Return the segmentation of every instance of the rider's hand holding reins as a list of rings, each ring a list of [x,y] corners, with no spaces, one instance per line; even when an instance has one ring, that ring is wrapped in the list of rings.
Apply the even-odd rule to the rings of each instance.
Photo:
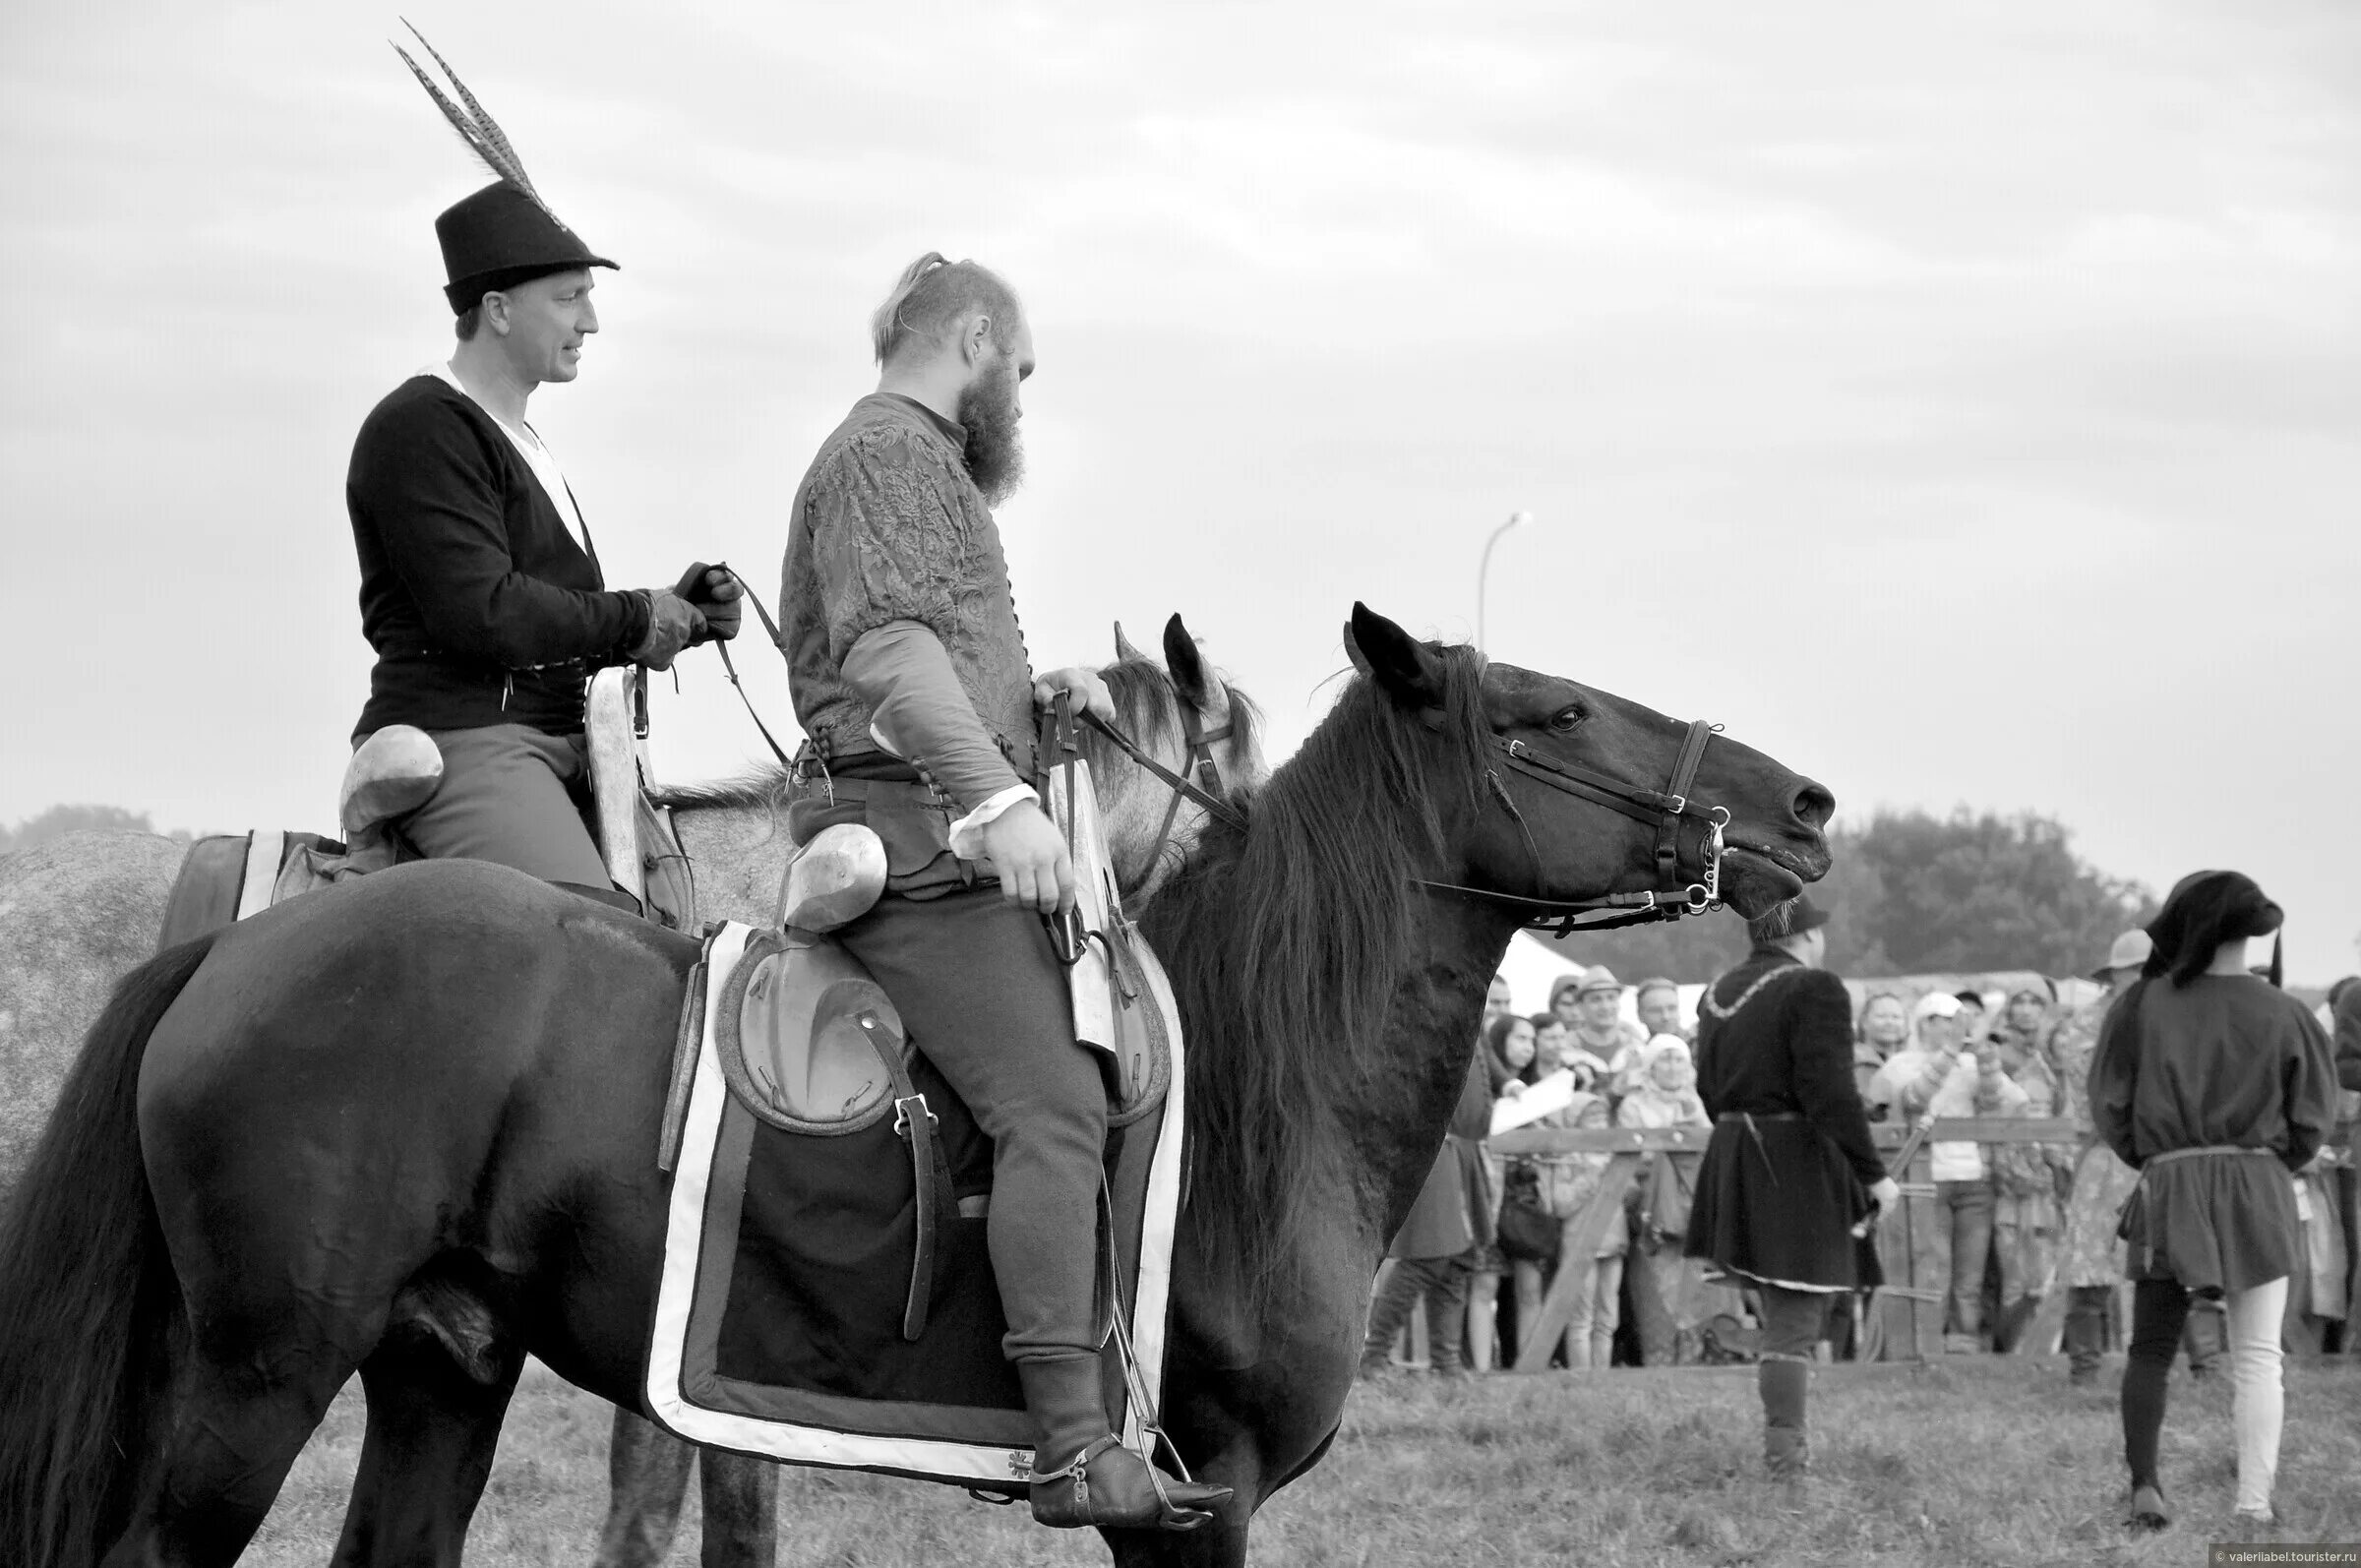
[[[1073,716],[1077,719],[1090,712],[1105,720],[1114,721],[1118,717],[1110,692],[1097,672],[1083,667],[1067,667],[1037,677],[1032,694],[1037,707],[1048,707],[1061,692],[1071,696]]]
[[[1075,885],[1071,859],[1061,834],[1037,803],[1021,799],[982,828],[985,851],[999,880],[1005,902],[1044,914],[1064,913],[1075,905]]]
[[[697,640],[731,640],[738,634],[743,613],[743,583],[727,566],[694,568],[676,591],[703,616],[707,634]]]

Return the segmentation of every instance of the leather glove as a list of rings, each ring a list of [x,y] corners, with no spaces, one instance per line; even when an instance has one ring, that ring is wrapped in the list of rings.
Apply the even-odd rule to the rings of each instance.
[[[709,636],[701,635],[695,640],[701,642],[708,639],[729,640],[738,635],[743,612],[743,585],[727,565],[709,566],[699,562],[688,569],[673,592],[697,610],[703,616]]]
[[[1901,1195],[1899,1184],[1893,1177],[1887,1176],[1879,1180],[1869,1188],[1869,1194],[1875,1206],[1875,1212],[1881,1215],[1890,1211],[1899,1203]]]
[[[693,642],[705,628],[705,617],[694,606],[669,589],[640,590],[651,608],[646,635],[627,655],[630,660],[655,670],[667,670],[678,652]]]

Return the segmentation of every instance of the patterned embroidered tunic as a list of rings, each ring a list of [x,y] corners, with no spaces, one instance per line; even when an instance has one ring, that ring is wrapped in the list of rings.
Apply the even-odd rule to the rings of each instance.
[[[1010,763],[1009,783],[1031,778],[1034,715],[1030,665],[1014,611],[1002,544],[989,508],[964,467],[961,430],[913,400],[889,392],[863,397],[822,445],[793,503],[780,604],[795,708],[804,731],[825,757],[878,752],[870,730],[875,708],[842,676],[845,656],[863,635],[894,622],[915,622],[936,633],[986,731]]]

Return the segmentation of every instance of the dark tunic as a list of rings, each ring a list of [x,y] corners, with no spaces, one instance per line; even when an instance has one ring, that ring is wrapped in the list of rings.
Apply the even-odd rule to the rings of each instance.
[[[364,633],[377,653],[369,699],[354,729],[356,739],[389,724],[404,723],[435,731],[517,723],[557,735],[582,730],[585,680],[595,669],[621,662],[647,633],[649,606],[639,594],[605,591],[597,561],[579,545],[518,452],[481,406],[435,376],[421,374],[402,383],[371,411],[355,440],[345,497],[361,572],[360,602]]]
[[[2302,1263],[2304,1243],[2289,1174],[2315,1156],[2334,1124],[2335,1081],[2330,1039],[2302,1003],[2252,975],[2201,975],[2182,988],[2163,980],[2142,981],[2108,1017],[2090,1072],[2089,1097],[2094,1131],[2143,1177],[2124,1221],[2130,1278],[2171,1278],[2194,1292],[2242,1291],[2290,1274]],[[2176,1150],[2252,1150],[2176,1156]]]
[[[1480,1048],[1435,1164],[1390,1248],[1389,1255],[1400,1260],[1455,1256],[1479,1245],[1489,1245],[1494,1237],[1493,1212],[1482,1150],[1489,1129],[1493,1098]]]
[[[1731,1272],[1777,1283],[1832,1289],[1866,1288],[1883,1282],[1873,1243],[1849,1232],[1870,1207],[1866,1189],[1885,1175],[1853,1078],[1850,998],[1837,976],[1808,968],[1779,948],[1756,947],[1741,965],[1709,987],[1702,1004],[1696,1057],[1699,1095],[1717,1123],[1699,1170],[1684,1250]]]

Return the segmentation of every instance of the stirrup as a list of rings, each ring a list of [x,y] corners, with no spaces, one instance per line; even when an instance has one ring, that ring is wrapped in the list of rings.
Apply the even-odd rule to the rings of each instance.
[[[1214,1516],[1194,1500],[1177,1501],[1166,1478],[1152,1462],[1122,1447],[1119,1438],[1110,1432],[1090,1442],[1066,1465],[1054,1471],[1037,1473],[1032,1478],[1031,1504],[1036,1521],[1054,1528],[1153,1529],[1177,1533],[1196,1530]],[[1090,1463],[1114,1450],[1143,1466],[1158,1506],[1154,1518],[1105,1518],[1096,1511],[1089,1477]],[[1191,1483],[1190,1490],[1204,1494],[1203,1503],[1226,1501],[1232,1489]],[[1070,1493],[1055,1483],[1071,1479]]]

